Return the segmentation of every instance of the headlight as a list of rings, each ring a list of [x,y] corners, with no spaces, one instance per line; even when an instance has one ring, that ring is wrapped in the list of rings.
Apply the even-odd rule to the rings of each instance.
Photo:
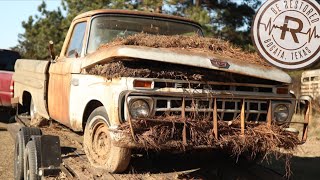
[[[133,118],[145,118],[149,116],[150,112],[150,108],[147,102],[143,100],[134,100],[131,104],[130,102],[129,111],[130,113]]]
[[[274,114],[274,118],[278,123],[282,123],[286,122],[287,118],[288,120],[289,114],[289,110],[288,106],[287,106],[283,104],[281,104],[277,105],[274,109],[273,114]]]

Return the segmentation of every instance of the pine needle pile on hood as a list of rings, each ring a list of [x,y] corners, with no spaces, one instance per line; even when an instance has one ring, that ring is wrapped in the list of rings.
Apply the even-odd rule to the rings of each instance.
[[[186,52],[197,53],[204,53],[210,55],[217,55],[229,59],[226,61],[236,61],[266,67],[270,67],[270,65],[263,60],[255,53],[251,53],[245,52],[229,43],[229,42],[214,38],[208,38],[197,36],[185,36],[177,35],[173,36],[155,35],[141,33],[123,38],[118,38],[107,44],[100,46],[99,50],[106,50],[111,47],[124,45],[133,46],[141,46],[155,48],[162,48],[170,50],[181,50]],[[219,72],[207,69],[167,63],[153,61],[149,62],[141,60],[133,61],[126,61],[115,59],[116,60],[106,63],[97,65],[86,70],[91,74],[96,75],[101,75],[109,79],[123,77],[161,78],[189,80],[201,80],[203,81],[214,80],[207,77],[216,77]],[[211,74],[215,72],[215,76]]]

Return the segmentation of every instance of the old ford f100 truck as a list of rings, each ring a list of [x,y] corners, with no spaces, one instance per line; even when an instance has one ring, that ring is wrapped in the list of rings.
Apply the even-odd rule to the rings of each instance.
[[[201,28],[198,24],[185,18],[153,13],[119,10],[95,10],[77,16],[73,21],[68,32],[60,54],[57,58],[51,50],[52,61],[47,61],[20,59],[15,64],[14,82],[14,97],[12,101],[29,108],[31,119],[43,118],[55,120],[77,132],[84,132],[84,149],[89,160],[92,165],[103,168],[110,172],[122,172],[127,168],[131,155],[131,148],[143,148],[136,134],[148,129],[137,130],[135,122],[142,121],[146,122],[175,124],[176,134],[168,137],[170,141],[158,143],[160,149],[172,148],[178,143],[189,149],[203,148],[210,147],[210,143],[189,143],[191,135],[188,129],[188,121],[193,121],[205,115],[209,119],[210,129],[214,138],[219,138],[219,121],[231,121],[238,118],[241,122],[241,131],[239,135],[244,134],[247,122],[282,125],[290,123],[295,107],[296,98],[289,93],[288,86],[291,82],[290,76],[279,69],[239,61],[222,56],[190,51],[186,49],[176,49],[126,45],[100,46],[110,42],[118,37],[124,37],[142,32],[147,34],[164,35],[168,36],[175,35],[188,36],[193,34],[203,36]],[[164,70],[171,67],[198,72],[204,71],[209,78],[205,81],[170,78],[119,76],[106,77],[89,72],[94,66],[107,64],[115,61],[134,66],[160,67]],[[103,71],[113,71],[113,69],[107,69]],[[129,129],[129,133],[123,132]],[[181,132],[181,136],[175,135]]]

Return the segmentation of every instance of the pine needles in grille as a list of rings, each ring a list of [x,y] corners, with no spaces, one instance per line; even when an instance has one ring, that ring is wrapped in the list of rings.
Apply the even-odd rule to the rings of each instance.
[[[281,156],[285,156],[286,167],[286,176],[289,177],[291,173],[290,166],[290,157],[292,156],[292,152],[296,149],[300,142],[296,134],[284,130],[277,125],[272,125],[269,128],[266,123],[257,124],[253,122],[246,122],[245,132],[244,136],[241,136],[241,130],[240,119],[235,119],[237,120],[226,122],[222,121],[218,121],[218,128],[219,138],[215,139],[212,128],[212,122],[205,120],[187,120],[187,145],[182,143],[182,135],[183,123],[175,123],[171,122],[165,123],[153,122],[142,120],[133,120],[133,128],[135,132],[135,138],[137,142],[142,147],[140,148],[161,150],[164,149],[172,149],[184,151],[189,148],[197,147],[219,149],[228,153],[232,156],[238,157],[242,155],[245,155],[254,160],[258,156],[264,158],[261,160],[267,160],[270,155],[280,158]],[[130,127],[128,123],[124,123],[119,128],[130,135]],[[284,154],[280,153],[280,149],[285,149],[288,153]]]

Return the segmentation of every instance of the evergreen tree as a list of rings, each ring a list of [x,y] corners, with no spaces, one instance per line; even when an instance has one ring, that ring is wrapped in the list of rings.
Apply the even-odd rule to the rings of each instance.
[[[64,38],[63,34],[64,28],[60,25],[64,18],[59,7],[57,10],[51,11],[47,11],[45,2],[41,2],[43,3],[38,7],[38,11],[40,12],[40,16],[30,16],[27,21],[22,22],[22,25],[25,30],[24,34],[19,34],[19,45],[14,48],[14,49],[19,51],[23,56],[28,58],[43,59],[48,56],[48,41],[53,40],[56,42],[55,47],[56,49],[60,49],[63,43]]]
[[[219,37],[230,41],[248,49],[252,48],[251,43],[250,30],[255,11],[261,4],[261,0],[244,0],[236,2],[232,0],[89,0],[84,0],[80,1],[72,0],[62,0],[62,5],[64,13],[66,17],[62,16],[62,10],[58,8],[57,10],[47,11],[45,1],[39,6],[38,10],[40,14],[39,16],[30,16],[28,20],[21,23],[26,32],[19,35],[19,45],[13,48],[20,51],[25,58],[35,58],[42,59],[48,56],[47,44],[49,40],[54,40],[56,51],[60,51],[66,34],[69,28],[71,22],[76,15],[90,10],[106,8],[127,9],[135,9],[145,11],[150,11],[175,15],[182,16],[192,19],[198,22],[203,26],[206,35]]]

